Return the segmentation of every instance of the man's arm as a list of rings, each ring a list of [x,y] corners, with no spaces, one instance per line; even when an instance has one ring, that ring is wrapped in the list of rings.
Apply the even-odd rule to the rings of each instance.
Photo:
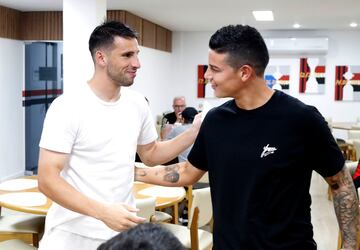
[[[137,151],[141,159],[146,165],[151,166],[162,164],[171,160],[178,156],[180,153],[193,144],[198,133],[201,123],[201,114],[196,115],[192,126],[181,134],[170,140],[166,141],[155,141],[145,145],[138,145]]]
[[[186,161],[186,162],[179,163],[167,166],[161,166],[146,168],[141,168],[135,167],[135,180],[138,181],[165,186],[182,186],[191,185],[197,182],[205,173],[205,172],[193,166],[190,162]]]
[[[138,210],[125,204],[107,204],[91,199],[78,191],[70,185],[60,176],[60,172],[64,167],[69,158],[69,155],[40,148],[39,162],[38,179],[39,190],[53,201],[68,209],[85,215],[93,217],[102,221],[109,227],[114,230],[119,231],[135,226],[136,224],[144,221],[144,219],[133,214]]]
[[[349,249],[358,250],[358,241],[359,219],[359,205],[358,200],[353,182],[350,174],[345,165],[342,170],[335,175],[330,177],[325,178],[331,188],[333,197],[334,206],[337,218],[341,232],[343,241],[342,249]]]

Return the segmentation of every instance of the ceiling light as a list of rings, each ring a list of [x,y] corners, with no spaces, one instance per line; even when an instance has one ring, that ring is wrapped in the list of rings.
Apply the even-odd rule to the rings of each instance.
[[[354,28],[358,26],[359,25],[355,22],[351,22],[353,23],[350,23],[350,27],[353,27]]]
[[[302,26],[298,23],[294,23],[296,24],[293,24],[293,28],[297,29],[301,27]]]
[[[274,21],[274,19],[273,12],[271,11],[254,11],[252,12],[254,17],[255,17],[256,21]]]

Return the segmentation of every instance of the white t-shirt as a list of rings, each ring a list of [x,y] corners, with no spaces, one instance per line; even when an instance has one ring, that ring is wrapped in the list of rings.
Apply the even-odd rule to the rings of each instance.
[[[69,154],[69,161],[61,172],[61,176],[71,185],[80,192],[93,199],[108,203],[123,202],[135,207],[132,191],[134,178],[134,164],[137,145],[144,145],[157,140],[157,135],[153,120],[147,103],[144,97],[130,89],[122,87],[120,100],[113,102],[106,102],[97,97],[86,83],[75,93],[65,94],[54,100],[47,113],[40,142],[40,147],[50,150]],[[45,231],[56,227],[60,229],[92,238],[107,239],[118,233],[105,226],[103,222],[91,217],[76,213],[53,203],[47,214]]]

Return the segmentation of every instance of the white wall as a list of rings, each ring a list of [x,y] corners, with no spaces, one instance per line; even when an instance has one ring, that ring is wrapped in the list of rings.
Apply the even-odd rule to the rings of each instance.
[[[290,94],[308,104],[316,106],[325,117],[332,117],[334,121],[355,121],[357,116],[360,116],[360,102],[335,102],[334,97],[335,65],[360,65],[360,31],[312,31],[301,32],[287,31],[280,31],[278,32],[262,32],[264,37],[329,37],[329,50],[326,56],[326,89],[324,95],[307,95],[298,93],[299,76],[299,60],[288,58],[285,60],[292,64],[291,73]],[[197,107],[204,100],[196,98],[197,92],[196,86],[197,78],[197,64],[207,64],[208,43],[209,39],[213,32],[175,32],[173,35],[173,53],[175,60],[176,76],[174,86],[168,94],[173,95],[184,93],[187,99],[189,105]],[[224,101],[213,99],[208,100],[215,105]]]
[[[24,133],[25,129],[24,124],[24,109],[22,106],[22,94],[24,78],[24,42],[0,38],[0,118],[0,181],[10,178],[23,175],[25,170],[25,138]]]
[[[172,110],[172,102],[173,94],[177,92],[172,90],[176,86],[175,81],[177,77],[174,73],[176,71],[173,65],[174,63],[174,57],[172,53],[165,52],[140,46],[140,55],[139,56],[141,67],[138,71],[134,84],[131,88],[140,92],[149,100],[151,110],[155,119],[156,115],[162,114],[166,110]]]

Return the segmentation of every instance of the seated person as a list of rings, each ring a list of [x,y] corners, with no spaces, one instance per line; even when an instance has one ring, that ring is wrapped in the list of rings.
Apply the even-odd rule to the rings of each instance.
[[[174,112],[169,113],[163,116],[165,117],[162,118],[161,127],[161,139],[167,138],[166,137],[167,133],[171,130],[172,126],[168,126],[168,125],[172,125],[176,123],[180,123],[181,121],[181,112],[185,109],[186,105],[185,97],[181,96],[177,97],[176,96],[173,100],[173,106]]]
[[[177,238],[169,231],[160,225],[151,223],[143,223],[136,226],[126,231],[120,233],[99,246],[97,250],[132,250],[136,249],[147,250],[185,250],[185,249]]]
[[[189,128],[190,128],[195,116],[198,112],[195,108],[191,107],[186,107],[181,113],[181,120],[180,118],[181,124],[182,125],[173,127],[169,134],[166,136],[166,140],[172,139],[185,131]],[[191,146],[179,154],[178,159],[179,162],[183,162],[187,160],[187,157],[192,147],[193,146]]]

